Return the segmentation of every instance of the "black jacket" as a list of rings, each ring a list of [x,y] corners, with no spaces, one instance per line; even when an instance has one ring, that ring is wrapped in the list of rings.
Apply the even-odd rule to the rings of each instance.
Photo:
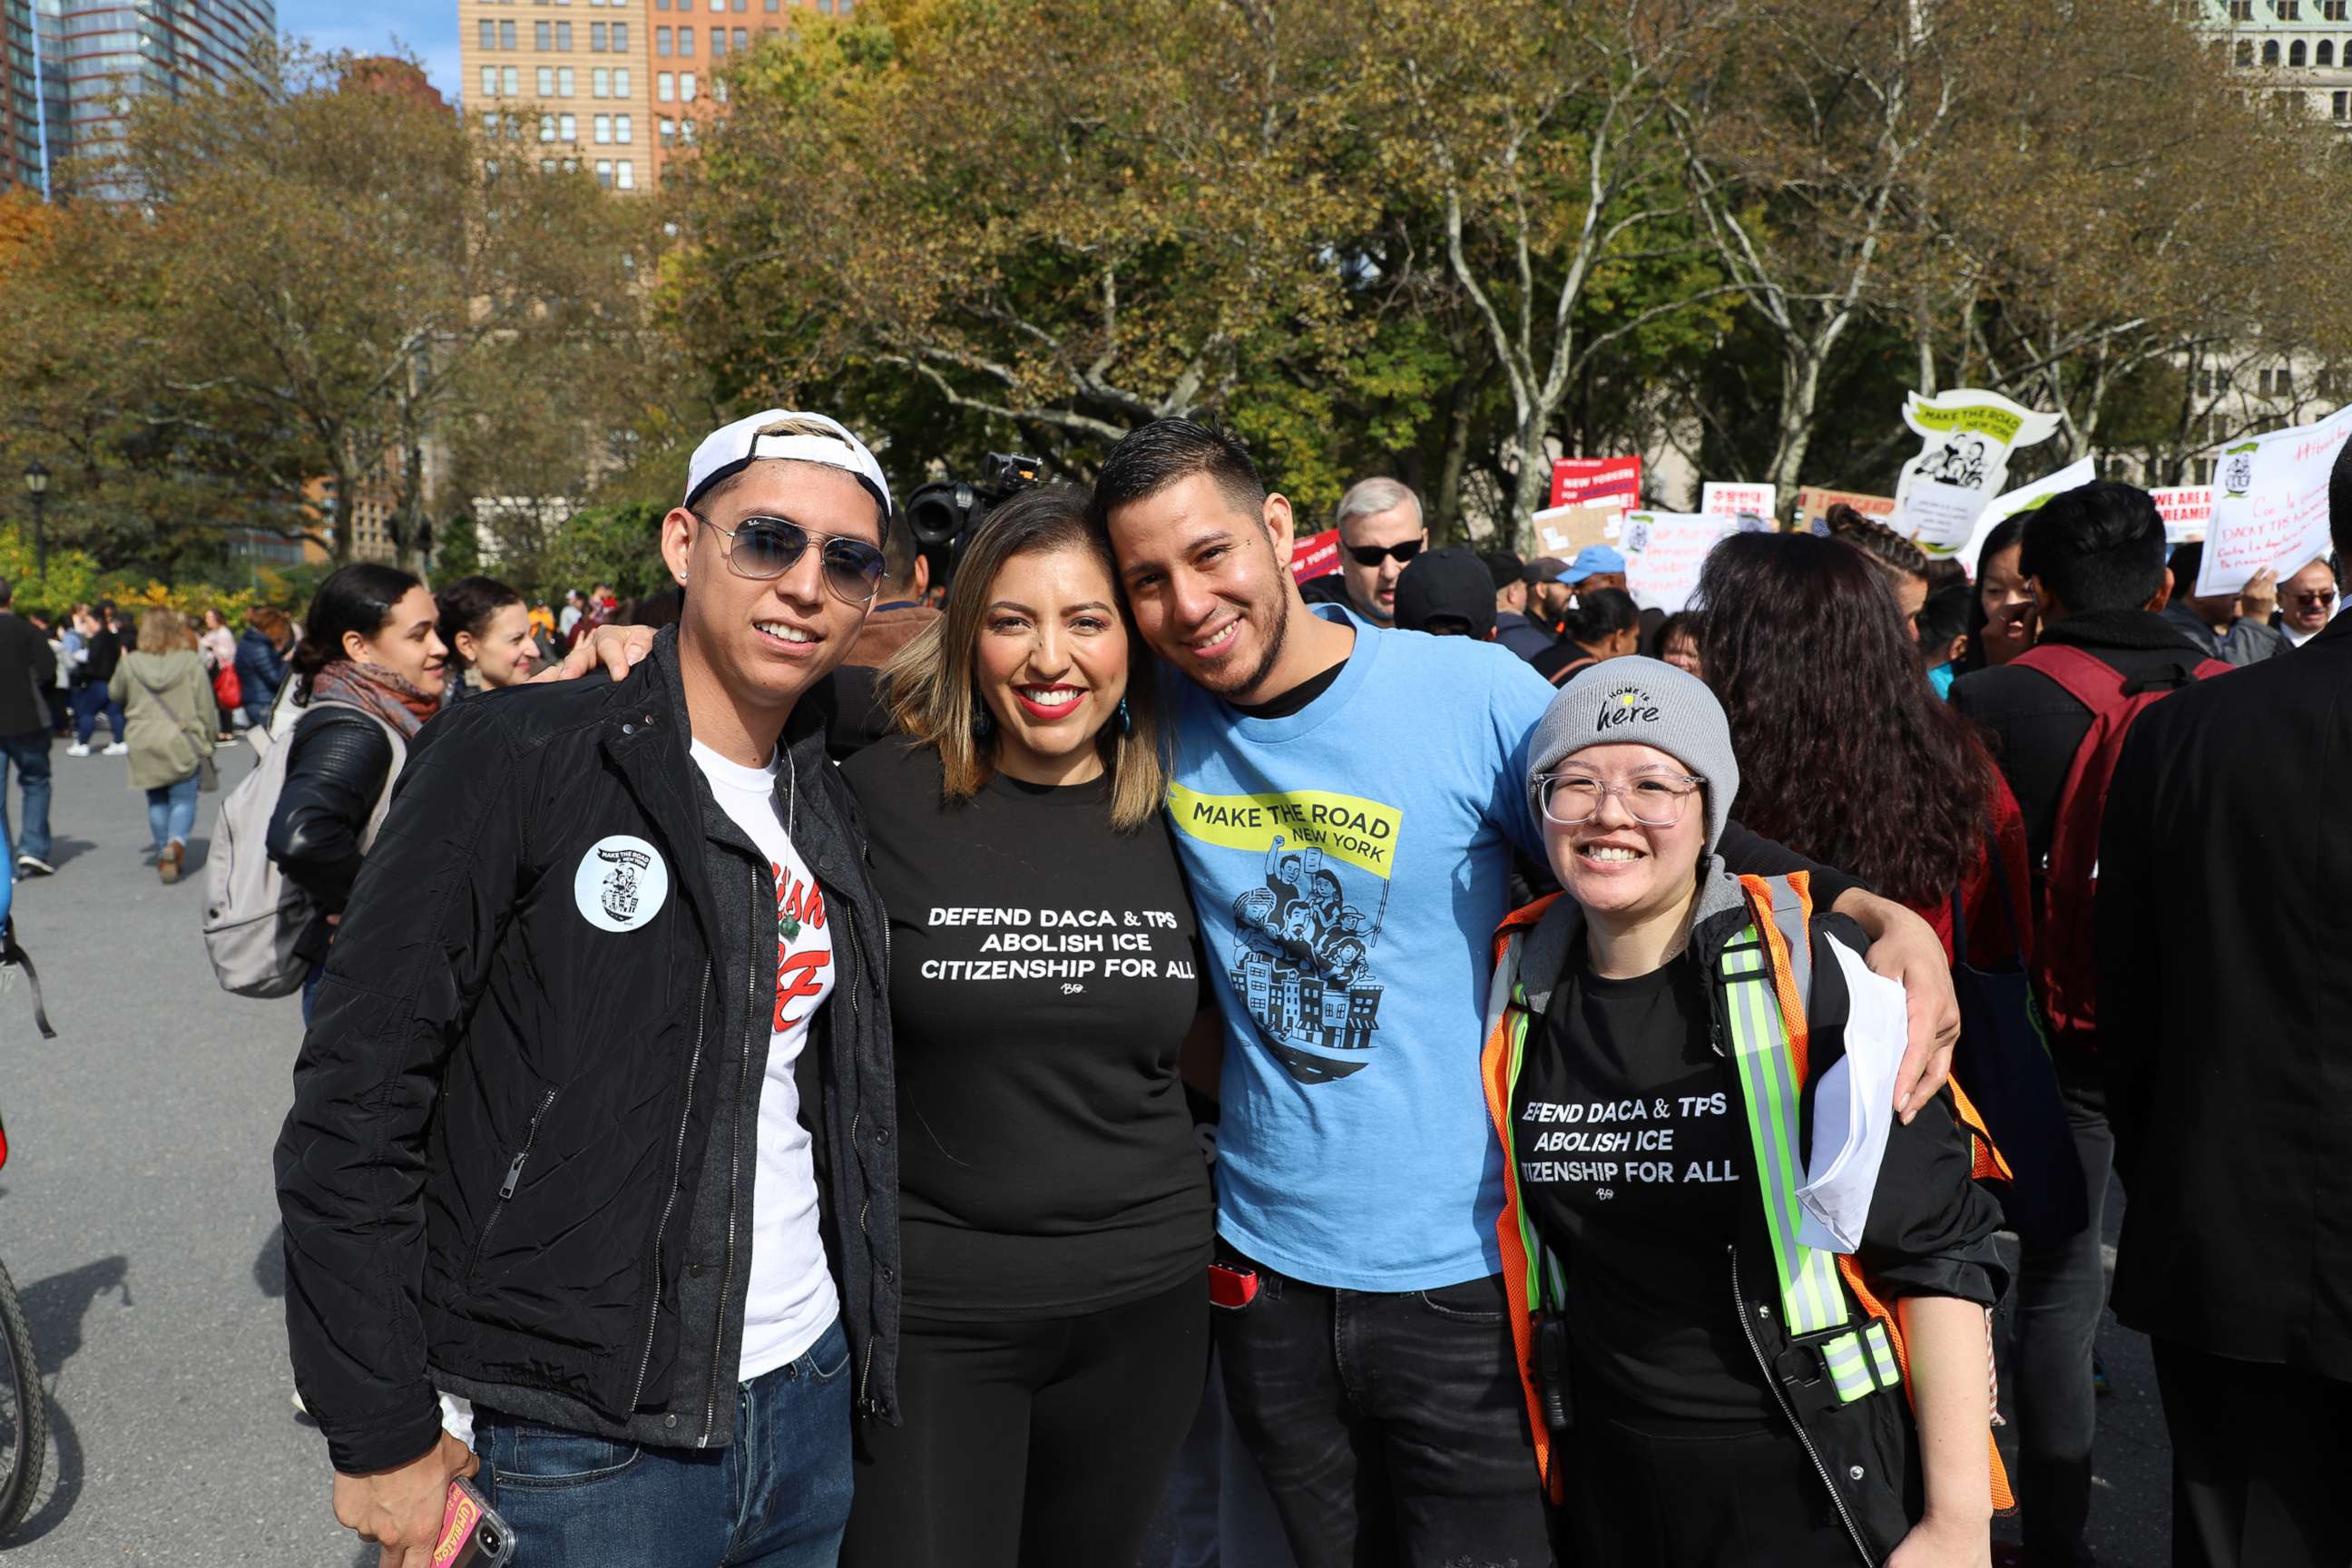
[[[2110,789],[2102,838],[2099,907],[2101,1035],[2120,1171],[2130,1192],[2112,1294],[2117,1316],[2130,1327],[2230,1359],[2284,1363],[2339,1381],[2352,1380],[2352,1163],[2343,1156],[2352,1121],[2352,951],[2346,908],[2352,879],[2352,616],[2337,620],[2289,658],[2263,661],[2164,700],[2133,726]]]
[[[393,748],[382,725],[363,713],[341,705],[322,705],[304,713],[284,742],[291,746],[284,783],[268,829],[265,847],[285,876],[312,898],[318,913],[297,943],[297,955],[315,962],[324,956],[331,929],[328,918],[344,913],[362,864],[361,841],[393,763]]]
[[[96,684],[103,686],[110,681],[124,649],[124,642],[120,635],[103,625],[87,638],[87,658],[76,673],[75,684]]]
[[[0,610],[0,737],[47,731],[50,722],[46,702],[57,678],[56,654],[44,637],[32,624],[11,611]]]
[[[626,679],[511,689],[457,705],[422,730],[332,948],[275,1162],[286,1232],[289,1338],[298,1386],[346,1473],[404,1463],[430,1448],[438,1419],[436,1385],[515,1415],[632,1443],[716,1447],[730,1443],[748,1274],[749,1207],[776,965],[773,885],[766,859],[716,804],[691,757],[673,630]],[[898,1284],[895,1097],[888,1047],[886,926],[862,862],[862,826],[811,713],[785,736],[800,795],[793,837],[821,884],[839,968],[798,1069],[803,1119],[813,1133],[824,1235],[854,1359],[858,1409],[894,1422]]]
[[[266,716],[288,674],[287,660],[268,637],[257,628],[248,627],[238,639],[236,649],[235,665],[240,686],[240,705],[250,716]]]

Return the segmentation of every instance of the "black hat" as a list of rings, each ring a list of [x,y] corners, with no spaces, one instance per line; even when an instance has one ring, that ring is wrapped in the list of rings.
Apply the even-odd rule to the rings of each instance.
[[[1499,593],[1522,581],[1524,564],[1519,556],[1507,549],[1482,552],[1480,558],[1488,568],[1496,593]]]
[[[1394,623],[1402,630],[1428,630],[1433,621],[1451,620],[1462,623],[1468,636],[1480,640],[1490,638],[1496,625],[1495,585],[1486,563],[1468,547],[1455,546],[1419,553],[1398,578],[1395,592]]]

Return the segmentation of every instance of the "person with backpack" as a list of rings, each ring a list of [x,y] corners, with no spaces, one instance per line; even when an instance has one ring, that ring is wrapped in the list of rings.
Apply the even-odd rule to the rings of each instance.
[[[298,685],[291,700],[303,710],[288,738],[282,786],[268,822],[266,842],[269,858],[310,900],[309,922],[296,942],[296,955],[311,965],[302,988],[306,1023],[323,972],[326,949],[343,913],[406,744],[445,700],[447,649],[438,633],[439,610],[416,577],[385,564],[356,563],[337,569],[321,583],[303,618],[304,633],[289,664]]]
[[[178,882],[194,824],[201,780],[207,772],[215,742],[214,696],[193,633],[177,612],[160,607],[145,612],[140,628],[140,647],[124,654],[111,679],[110,696],[126,710],[131,786],[143,791],[147,800],[154,862],[161,881],[167,885]]]
[[[2347,871],[2352,871],[2352,622],[2340,617],[2286,659],[2258,664],[2160,702],[2132,729],[2114,773],[2099,846],[2097,989],[2119,1168],[2132,1197],[2119,1243],[2113,1299],[2119,1321],[2149,1335],[2174,1459],[2173,1563],[2196,1568],[2293,1568],[2352,1561],[2352,1514],[2343,1504],[2343,1479],[2352,1460],[2352,1193],[2343,1152],[2352,1110],[2347,1016],[2352,999],[2352,946],[2345,942]],[[2336,550],[2352,559],[2352,449],[2334,462],[2327,501]]]
[[[2034,992],[2080,1159],[2087,1205],[2086,1224],[2066,1236],[2023,1238],[2019,1276],[2017,1356],[2012,1377],[2021,1417],[2021,1490],[2028,1564],[2070,1567],[2080,1560],[2092,1493],[2091,1466],[2096,1421],[2093,1351],[2106,1295],[2101,1224],[2114,1153],[2095,1010],[2094,892],[2106,781],[2131,722],[2152,702],[2227,668],[2209,659],[2159,615],[2171,590],[2162,521],[2146,490],[2103,480],[2056,495],[2027,520],[2020,562],[2042,620],[2038,644],[2005,663],[1963,676],[1952,686],[1951,707],[1993,732],[1996,756],[2023,816],[2029,860],[2035,876]]]
[[[1523,787],[1540,811],[1547,858],[1565,890],[1509,916],[1499,931],[1482,1071],[1507,1176],[1497,1232],[1538,1483],[1553,1509],[1559,1561],[1624,1568],[1987,1563],[1994,1498],[1987,1315],[2005,1281],[1995,1244],[2001,1211],[1973,1181],[1978,1148],[1948,1089],[1887,1133],[1873,1186],[1848,1235],[1811,1233],[1796,1196],[1816,1096],[1845,1052],[1864,937],[1847,919],[1813,907],[1809,877],[1733,877],[1717,851],[1743,774],[1724,710],[1705,682],[1660,661],[1631,657],[1584,672],[1555,697],[1528,742]]]

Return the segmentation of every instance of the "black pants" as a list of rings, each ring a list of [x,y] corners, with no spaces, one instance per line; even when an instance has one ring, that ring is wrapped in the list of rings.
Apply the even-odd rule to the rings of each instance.
[[[1569,1436],[1569,1494],[1560,1530],[1564,1561],[1618,1568],[1853,1568],[1857,1552],[1797,1438],[1781,1430],[1714,1432],[1699,1423],[1632,1425],[1602,1416],[1584,1417],[1580,1410],[1577,1429]]]
[[[2298,1568],[2310,1563],[2339,1568],[2352,1559],[2352,1513],[2345,1503],[2346,1477],[2352,1472],[2352,1385],[2286,1366],[2230,1360],[2160,1338],[2152,1342],[2158,1384],[2173,1447],[2174,1479],[2173,1562],[2177,1568]]]
[[[1134,1303],[1072,1318],[997,1322],[903,1319],[898,1380],[903,1426],[863,1423],[855,1464],[855,1495],[840,1562],[846,1568],[1122,1568],[1136,1562],[1203,1387],[1209,1343],[1206,1278],[1198,1272],[1177,1288]]]
[[[2017,1284],[2017,1341],[2011,1375],[2021,1422],[2021,1507],[2028,1568],[2073,1568],[2090,1560],[2084,1540],[2093,1493],[2092,1472],[2097,1419],[2093,1352],[2106,1301],[2107,1282],[2102,1246],[2104,1206],[2115,1152],[2102,1094],[2069,1085],[2064,1096],[2087,1194],[2088,1224],[2074,1236],[2025,1239]]]
[[[1234,1425],[1259,1465],[1299,1568],[1384,1568],[1392,1564],[1444,1564],[1450,1568],[1544,1568],[1552,1559],[1500,1276],[1425,1291],[1379,1293],[1314,1287],[1256,1266],[1261,1288],[1251,1306],[1215,1313],[1218,1352]]]

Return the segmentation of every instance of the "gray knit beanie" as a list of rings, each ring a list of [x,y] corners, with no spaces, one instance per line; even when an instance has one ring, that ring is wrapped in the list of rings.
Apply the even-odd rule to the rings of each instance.
[[[1715,854],[1738,788],[1738,772],[1723,709],[1705,682],[1679,668],[1647,658],[1629,657],[1604,660],[1577,676],[1558,693],[1531,734],[1528,788],[1569,756],[1593,745],[1624,742],[1647,744],[1669,754],[1706,784],[1707,829],[1703,856]]]

